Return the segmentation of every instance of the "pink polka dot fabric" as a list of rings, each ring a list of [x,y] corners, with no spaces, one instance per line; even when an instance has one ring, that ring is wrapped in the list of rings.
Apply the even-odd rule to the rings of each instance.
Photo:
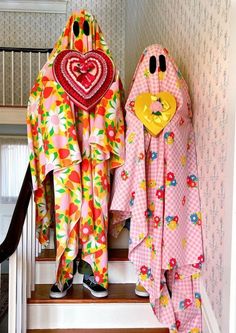
[[[195,142],[191,116],[190,100],[186,83],[172,58],[168,55],[168,51],[159,45],[153,45],[145,49],[136,69],[131,89],[126,105],[126,163],[115,171],[111,204],[110,209],[112,213],[113,232],[121,230],[126,218],[131,217],[129,253],[129,258],[134,264],[137,271],[138,279],[150,294],[150,302],[159,321],[167,325],[171,332],[201,333],[201,298],[199,288],[199,279],[201,266],[203,261],[202,228],[196,159]],[[168,92],[176,98],[177,108],[173,117],[157,137],[150,135],[141,122],[135,115],[134,106],[136,98],[139,94],[148,92],[154,95],[164,91]],[[149,69],[150,57],[156,56],[156,71],[151,73]],[[166,70],[161,71],[159,60],[160,55],[165,56]]]

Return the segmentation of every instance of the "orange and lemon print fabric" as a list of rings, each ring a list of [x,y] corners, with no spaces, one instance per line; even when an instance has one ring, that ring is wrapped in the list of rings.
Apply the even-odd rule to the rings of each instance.
[[[56,44],[47,62],[41,70],[30,94],[27,115],[28,138],[30,151],[30,162],[36,206],[36,220],[38,237],[41,244],[47,244],[49,240],[49,229],[51,222],[55,218],[56,233],[58,270],[57,271],[57,283],[61,289],[65,282],[73,276],[73,261],[76,257],[80,246],[82,259],[89,263],[93,270],[97,282],[107,288],[107,248],[108,206],[110,190],[110,170],[124,164],[124,125],[122,105],[122,97],[123,93],[118,71],[114,69],[114,78],[109,88],[90,110],[85,110],[71,101],[69,92],[56,81],[53,71],[53,65],[56,57],[63,50],[76,50],[82,53],[94,50],[102,51],[111,59],[110,53],[97,22],[92,15],[85,11],[82,11],[71,15],[62,34]],[[93,63],[84,64],[90,67],[86,72],[80,72],[83,81],[91,78],[91,66],[96,66],[96,58]],[[85,31],[84,21],[87,22]]]

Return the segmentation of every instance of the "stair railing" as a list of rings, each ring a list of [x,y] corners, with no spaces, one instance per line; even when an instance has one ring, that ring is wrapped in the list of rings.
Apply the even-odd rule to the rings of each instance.
[[[0,282],[1,280],[1,265],[4,261],[9,260],[9,283],[8,306],[8,333],[26,333],[27,329],[27,301],[35,287],[35,258],[42,249],[35,237],[35,210],[32,195],[32,183],[30,171],[30,167],[28,167],[21,189],[6,237],[2,244],[0,244]],[[29,93],[40,69],[47,60],[52,49],[20,48],[16,48],[0,47],[0,110],[10,111],[19,107],[25,107],[27,104]]]
[[[46,61],[52,49],[23,48],[0,47],[0,82],[3,82],[0,86],[0,106],[23,106],[27,105],[28,97],[30,91],[38,73],[42,66]]]
[[[0,264],[9,258],[9,281],[8,316],[8,333],[25,333],[27,329],[27,298],[31,296],[31,291],[34,290],[35,280],[35,256],[36,252],[35,241],[35,215],[34,206],[32,198],[32,183],[30,171],[30,167],[28,166],[26,173],[14,211],[8,231],[4,241],[0,246]]]

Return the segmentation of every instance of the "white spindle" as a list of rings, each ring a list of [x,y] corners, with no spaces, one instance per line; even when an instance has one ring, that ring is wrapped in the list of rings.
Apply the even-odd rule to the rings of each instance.
[[[32,244],[32,215],[31,208],[32,210],[31,204],[31,200],[30,200],[28,208],[26,220],[27,226],[27,240],[28,238],[27,247],[27,282],[28,280],[27,289],[27,297],[31,297],[32,281],[32,274],[31,263],[33,258],[32,255],[34,244],[33,242]]]
[[[14,105],[14,51],[12,51],[11,54],[11,64],[12,68],[11,83],[11,89],[12,91],[11,90],[12,95],[11,93],[12,97],[12,105]]]
[[[29,85],[30,83],[30,89],[29,87],[30,91],[32,87],[32,54],[30,51],[29,56],[29,70],[30,80]]]
[[[8,321],[8,333],[15,333],[16,331],[16,264],[17,254],[15,251],[14,254],[10,257],[9,262],[9,299],[8,306],[9,304]]]
[[[49,52],[47,52],[47,61],[49,57]]]
[[[16,280],[16,333],[21,333],[22,321],[22,307],[23,303],[22,296],[22,292],[23,282],[22,278],[23,272],[23,264],[22,241],[22,236],[21,236],[17,249],[16,254],[17,252],[17,266],[16,275],[17,279]]]
[[[38,52],[38,71],[40,71],[41,67],[41,54],[42,53]]]
[[[3,66],[2,70],[3,74],[2,78],[3,88],[3,105],[5,105],[5,51],[3,51],[2,54],[2,60]]]
[[[35,259],[36,255],[35,250],[35,238],[36,240],[35,233],[36,223],[35,219],[36,215],[35,206],[34,200],[32,195],[30,203],[31,207],[31,219],[30,223],[31,227],[31,249],[27,250],[29,251],[29,250],[33,251],[31,253],[32,256],[31,261],[31,289],[32,291],[35,290]]]
[[[20,100],[21,101],[20,104],[22,107],[23,103],[23,53],[21,50],[20,55],[20,97],[21,95]]]
[[[22,297],[23,301],[22,308],[22,333],[26,333],[27,327],[27,284],[30,284],[28,280],[27,279],[27,263],[28,265],[27,258],[27,252],[28,254],[27,247],[28,240],[27,233],[28,224],[27,217],[23,228],[23,237],[22,235],[23,242],[22,240],[23,246],[23,250],[22,248],[23,256],[23,268],[22,277],[23,281],[22,288]]]

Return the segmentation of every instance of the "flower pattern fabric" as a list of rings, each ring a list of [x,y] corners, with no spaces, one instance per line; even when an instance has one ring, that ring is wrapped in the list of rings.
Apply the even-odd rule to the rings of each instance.
[[[107,240],[108,218],[108,204],[110,192],[110,171],[124,163],[124,126],[122,104],[121,100],[123,93],[118,71],[116,71],[114,79],[108,90],[95,107],[88,112],[80,108],[73,103],[59,83],[55,79],[52,68],[55,58],[64,49],[78,50],[82,53],[92,50],[100,50],[104,52],[111,58],[110,52],[105,42],[101,31],[94,17],[86,11],[72,13],[47,62],[41,70],[30,94],[27,116],[28,137],[30,152],[30,162],[36,206],[36,214],[37,234],[41,244],[47,244],[49,240],[49,229],[51,222],[55,217],[58,267],[56,280],[60,288],[73,276],[73,261],[76,257],[80,246],[82,253],[81,258],[91,265],[97,282],[107,288]],[[84,21],[88,21],[89,32],[84,33]],[[75,21],[77,28],[75,32]]]
[[[150,302],[159,321],[169,326],[171,332],[201,332],[201,300],[199,288],[199,274],[203,259],[202,236],[202,222],[199,197],[195,146],[188,89],[186,84],[173,60],[169,55],[167,50],[158,45],[152,45],[145,50],[136,69],[132,86],[126,105],[126,121],[127,125],[126,144],[126,160],[124,165],[115,171],[114,184],[114,190],[112,195],[111,208],[114,223],[113,234],[117,235],[127,218],[131,218],[130,227],[129,258],[134,263],[140,281],[150,295]],[[162,91],[168,92],[176,98],[177,108],[173,117],[160,133],[156,137],[151,135],[136,116],[134,108],[136,98],[139,94],[148,93],[155,95]],[[156,57],[156,71],[149,71],[150,57]],[[164,56],[166,64],[166,70],[162,71],[159,64],[160,56]],[[199,295],[196,300],[194,295]]]

